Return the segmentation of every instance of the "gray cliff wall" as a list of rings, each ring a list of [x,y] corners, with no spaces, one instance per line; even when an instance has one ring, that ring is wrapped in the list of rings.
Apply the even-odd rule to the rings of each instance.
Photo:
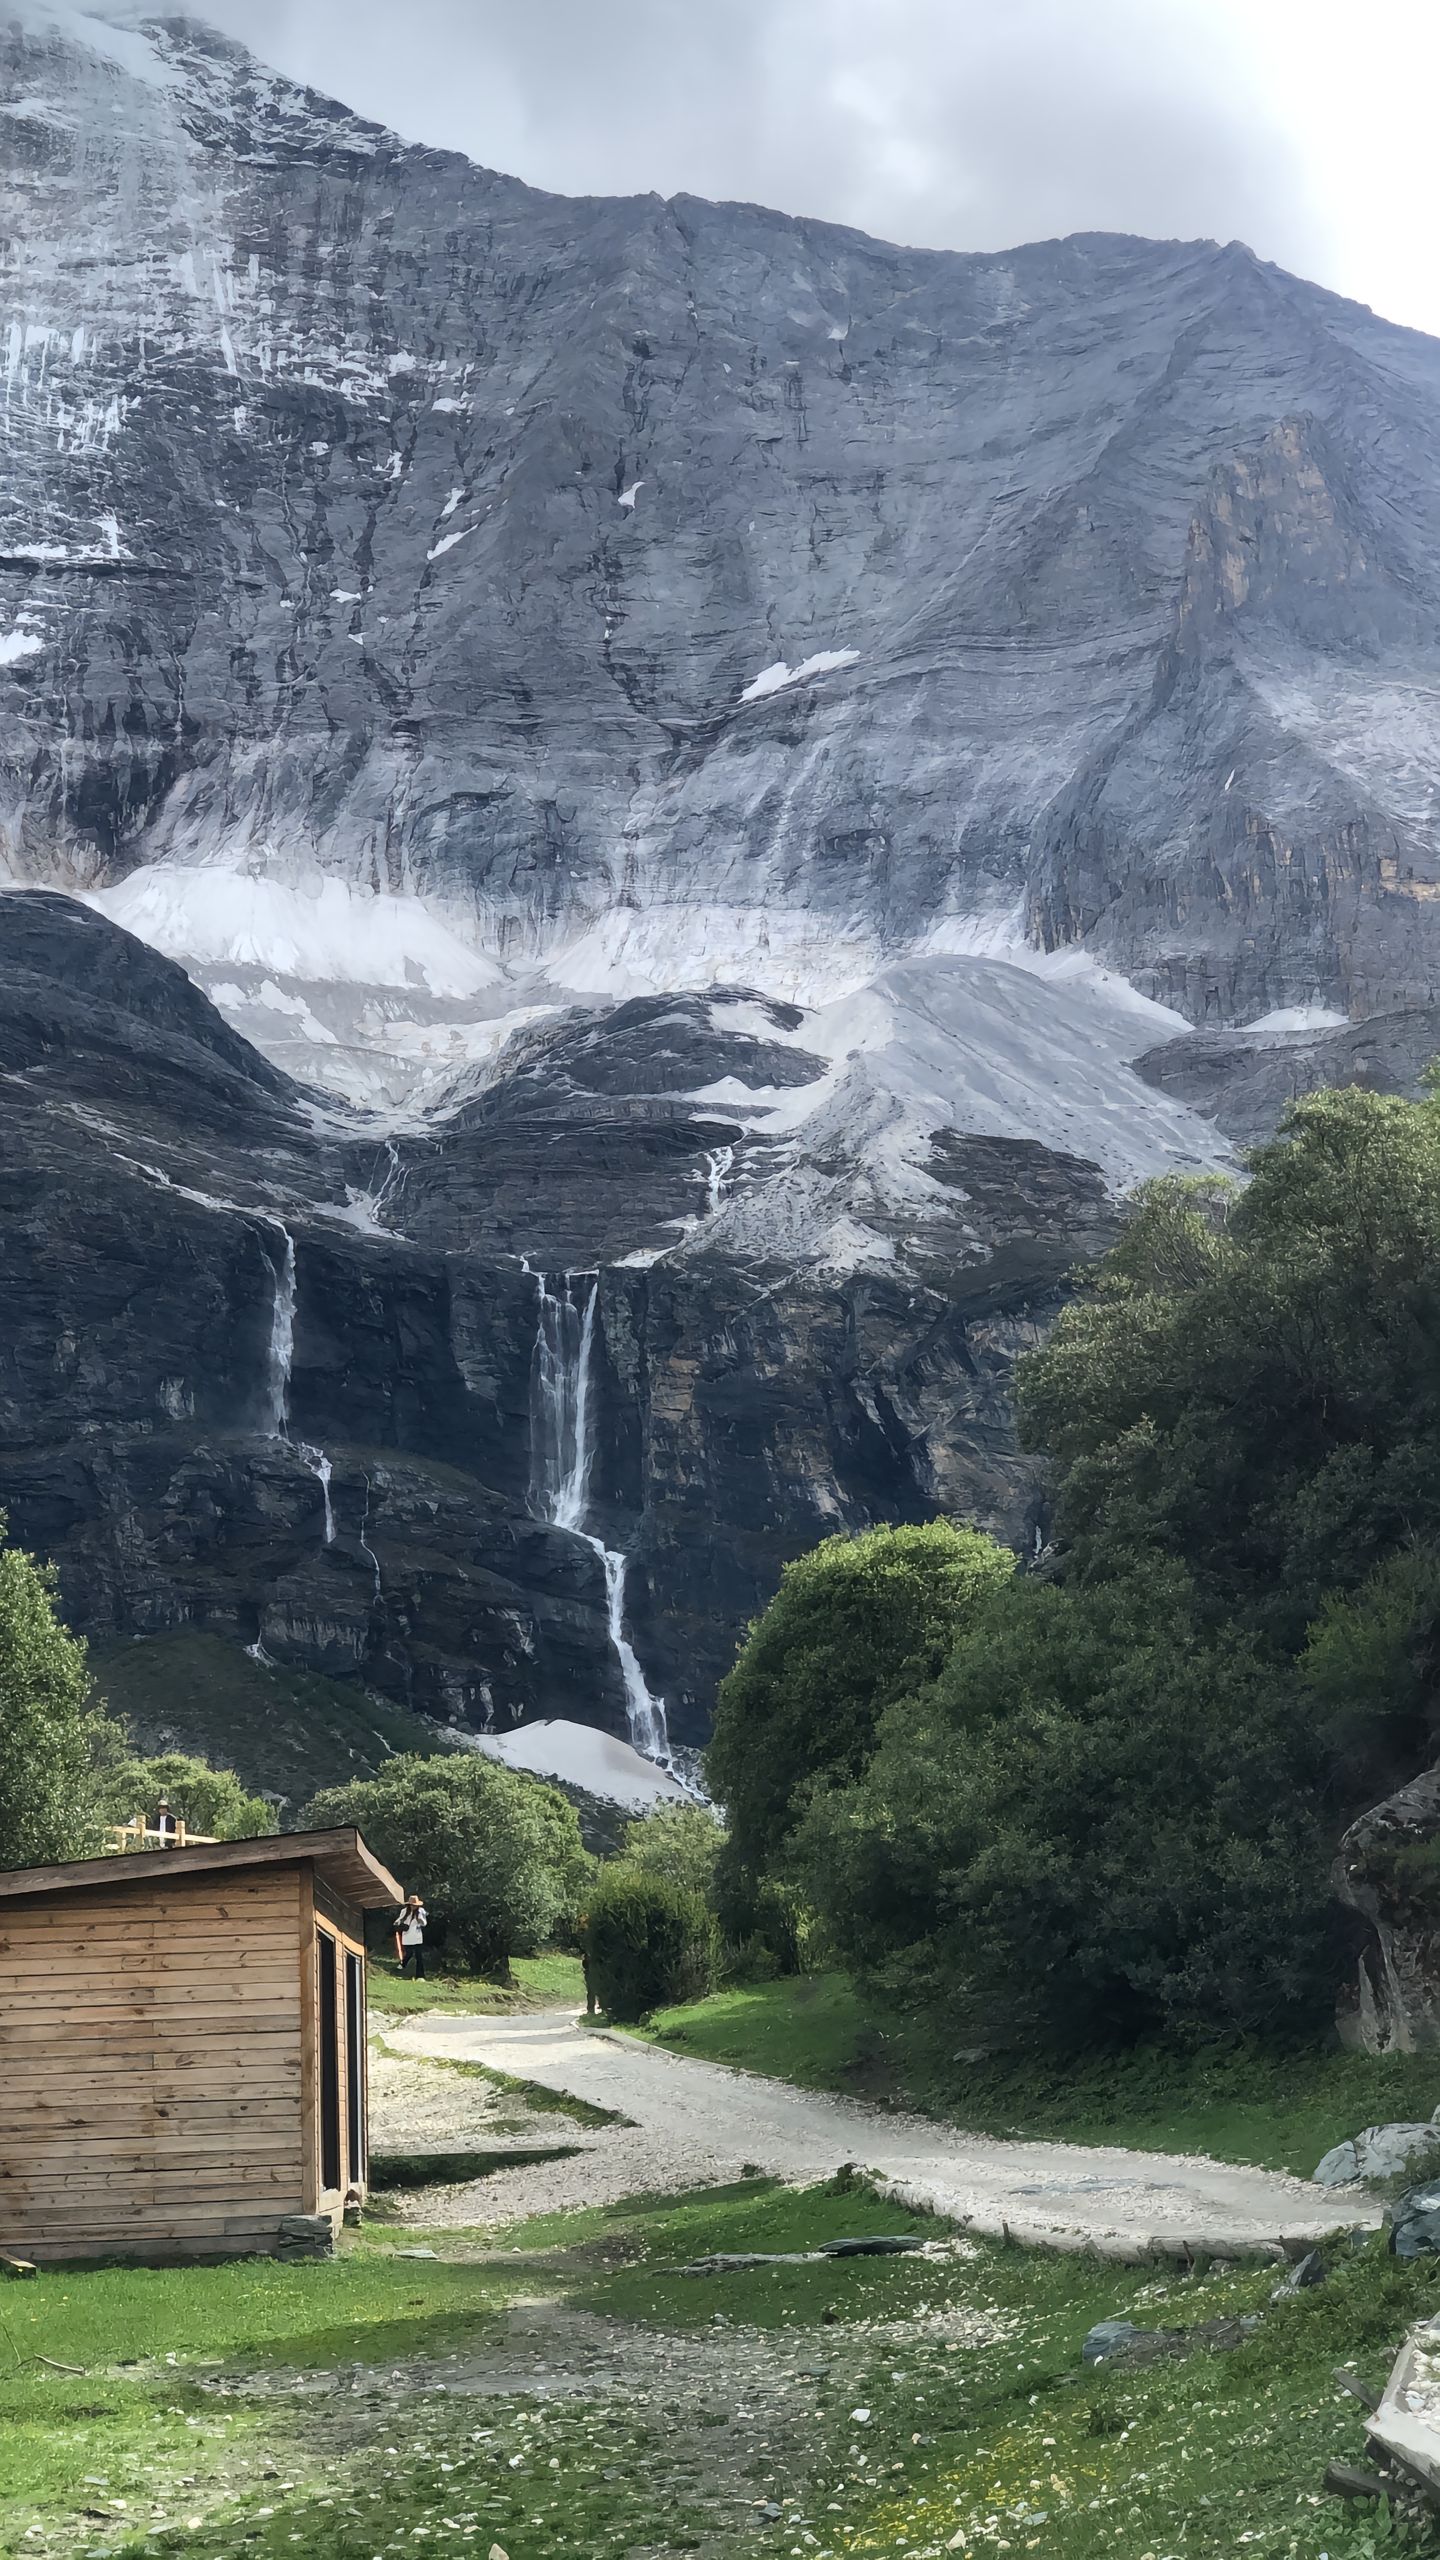
[[[97,54],[23,11],[0,38],[13,347],[0,518],[0,607],[26,648],[3,665],[6,831],[16,866],[43,880],[110,881],[155,860],[251,862],[272,878],[318,869],[450,902],[505,965],[572,966],[575,936],[603,919],[601,979],[629,920],[666,983],[700,983],[707,938],[755,943],[754,911],[770,912],[777,972],[800,919],[878,955],[907,949],[944,919],[1021,905],[1033,932],[1089,944],[1200,1023],[1318,996],[1355,1011],[1434,997],[1437,918],[1433,823],[1440,507],[1432,463],[1440,348],[1229,248],[1094,236],[979,257],[903,251],[803,219],[691,200],[564,201],[392,137],[265,73],[241,50],[179,19]],[[766,701],[738,699],[765,666],[851,649],[855,662]]]

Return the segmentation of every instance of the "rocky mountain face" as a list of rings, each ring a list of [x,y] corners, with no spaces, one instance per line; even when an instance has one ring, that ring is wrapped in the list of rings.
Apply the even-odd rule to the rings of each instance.
[[[26,1541],[58,1556],[70,1612],[96,1634],[206,1631],[472,1725],[546,1713],[696,1740],[737,1634],[790,1555],[829,1529],[955,1509],[1026,1542],[1043,1514],[1009,1421],[1008,1370],[1146,1174],[1229,1163],[1296,1091],[1339,1074],[1411,1087],[1437,1040],[1440,597],[1440,348],[1226,247],[1089,237],[975,258],[907,251],[747,206],[555,199],[362,122],[199,25],[101,0],[11,0],[0,24],[0,266],[9,352],[0,439],[0,1059],[8,1107],[0,1124],[0,1497]]]
[[[736,1632],[772,1589],[779,1560],[837,1526],[957,1510],[1024,1538],[1039,1515],[1034,1476],[1014,1451],[1006,1397],[1010,1364],[1056,1302],[1070,1258],[1114,1233],[1115,1207],[1096,1167],[1033,1141],[953,1132],[937,1143],[937,1187],[955,1201],[949,1247],[926,1284],[879,1269],[829,1273],[710,1246],[745,1130],[677,1103],[669,1089],[702,1059],[741,1082],[815,1076],[821,1061],[723,1021],[737,1014],[794,1027],[797,1010],[729,997],[627,1006],[558,1033],[437,1126],[383,1141],[288,1080],[232,1031],[182,972],[77,901],[14,890],[0,895],[0,1485],[15,1534],[58,1561],[69,1617],[91,1636],[217,1633],[275,1663],[353,1679],[444,1722],[486,1729],[544,1713],[644,1738],[697,1741]],[[519,1233],[546,1259],[527,1269]],[[637,1233],[663,1245],[617,1253]]]

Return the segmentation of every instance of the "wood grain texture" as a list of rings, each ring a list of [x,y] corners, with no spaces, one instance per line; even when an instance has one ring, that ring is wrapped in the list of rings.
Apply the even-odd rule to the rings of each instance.
[[[313,2207],[313,1904],[304,1865],[277,1860],[249,1873],[176,1875],[167,1852],[165,1869],[117,1890],[102,1870],[89,1888],[5,1900],[0,1931],[0,2248],[43,2259],[99,2255],[218,2255],[272,2246],[282,2216]]]

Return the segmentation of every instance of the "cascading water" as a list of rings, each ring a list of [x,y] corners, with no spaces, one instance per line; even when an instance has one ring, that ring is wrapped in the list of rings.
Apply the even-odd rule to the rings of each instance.
[[[724,1184],[733,1167],[736,1153],[734,1146],[725,1146],[708,1153],[704,1159],[708,1215],[714,1216],[721,1209]]]
[[[296,1259],[294,1243],[289,1231],[279,1227],[280,1259],[276,1262],[262,1244],[261,1250],[272,1280],[272,1307],[266,1383],[266,1428],[269,1437],[287,1438],[293,1354],[296,1295]]]
[[[365,1492],[364,1508],[359,1531],[358,1544],[371,1565],[373,1576],[373,1597],[378,1601],[383,1597],[383,1583],[379,1560],[368,1539],[371,1502],[371,1483],[368,1475],[364,1478]]]
[[[296,1252],[292,1236],[282,1225],[277,1231],[281,1249],[278,1261],[262,1246],[261,1251],[272,1278],[273,1292],[266,1386],[266,1425],[268,1436],[288,1441],[297,1287]],[[335,1542],[336,1528],[331,1492],[332,1464],[326,1452],[309,1444],[296,1443],[296,1449],[321,1486],[324,1509],[324,1542],[327,1548]]]
[[[593,1456],[593,1432],[590,1415],[594,1343],[599,1294],[599,1273],[567,1273],[556,1289],[542,1272],[532,1271],[539,1297],[539,1316],[532,1372],[532,1497],[539,1515],[583,1541],[601,1561],[605,1584],[609,1638],[622,1675],[630,1742],[644,1757],[669,1766],[670,1750],[664,1702],[651,1692],[625,1626],[626,1554],[609,1548],[585,1527]]]

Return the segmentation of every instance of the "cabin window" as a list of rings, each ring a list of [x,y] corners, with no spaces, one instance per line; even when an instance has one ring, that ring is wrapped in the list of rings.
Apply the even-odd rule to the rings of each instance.
[[[366,2177],[365,2135],[365,1996],[363,1962],[360,1956],[347,1950],[345,1958],[348,2145],[348,2170],[350,2183],[363,2185]]]
[[[336,1941],[322,1930],[317,1932],[320,2137],[320,2183],[323,2190],[334,2191],[341,2187],[341,2128],[338,1955]]]

